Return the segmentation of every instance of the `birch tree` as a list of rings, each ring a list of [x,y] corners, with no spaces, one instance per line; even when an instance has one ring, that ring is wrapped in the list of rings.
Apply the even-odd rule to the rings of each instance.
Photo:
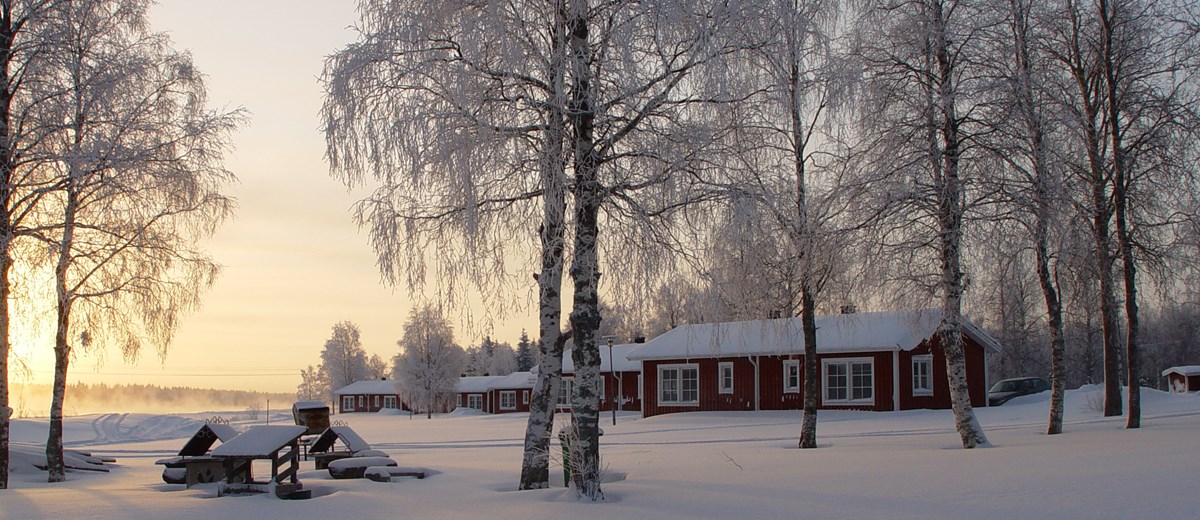
[[[931,254],[927,260],[940,266],[937,272],[911,272],[912,279],[941,298],[942,316],[937,332],[938,343],[945,351],[952,408],[956,427],[965,449],[988,443],[975,415],[969,399],[962,333],[962,308],[965,285],[963,260],[964,226],[968,209],[977,204],[968,194],[971,179],[983,169],[980,158],[970,152],[970,141],[980,130],[971,116],[981,88],[977,73],[981,55],[976,31],[989,22],[985,12],[969,1],[924,0],[913,2],[874,2],[862,21],[864,33],[860,49],[867,71],[869,105],[865,107],[864,131],[876,161],[866,173],[882,175],[876,188],[882,206],[893,208],[891,224],[883,228],[882,240],[909,250],[908,255]]]
[[[425,286],[429,258],[434,260],[434,284],[449,284],[442,294],[458,295],[469,282],[489,295],[501,294],[507,259],[520,257],[522,241],[510,238],[532,234],[535,254],[539,317],[539,376],[533,392],[522,465],[521,490],[548,486],[549,443],[561,374],[563,344],[561,302],[568,182],[565,176],[565,4],[561,1],[486,2],[398,1],[360,1],[363,18],[358,41],[328,59],[325,76],[326,102],[323,111],[331,172],[353,186],[363,182],[368,175],[381,185],[374,194],[357,205],[357,222],[368,227],[385,281],[417,288]]]
[[[402,394],[414,410],[424,409],[427,419],[431,419],[434,408],[450,402],[456,394],[457,385],[465,363],[465,355],[463,349],[454,343],[453,329],[439,310],[431,305],[412,309],[404,325],[403,336],[397,343],[401,350],[393,359],[393,372]]]
[[[1033,252],[1035,273],[1044,304],[1050,351],[1052,388],[1047,433],[1056,434],[1062,432],[1063,402],[1066,387],[1064,313],[1061,291],[1058,280],[1057,248],[1050,247],[1052,243],[1061,244],[1063,219],[1077,216],[1069,210],[1073,203],[1057,156],[1063,152],[1061,125],[1054,116],[1061,76],[1048,49],[1047,21],[1052,14],[1048,6],[1025,0],[1010,0],[1007,5],[994,7],[1006,21],[992,30],[995,54],[1006,57],[989,63],[1001,81],[997,86],[992,107],[985,112],[994,132],[983,141],[999,161],[1003,161],[1011,175],[1000,176],[993,184],[1006,194],[1007,210],[1012,210]],[[1005,276],[1004,284],[1013,277]],[[1007,242],[1004,249],[1012,249]]]
[[[357,325],[349,321],[342,321],[332,326],[331,337],[327,339],[321,352],[321,359],[320,370],[329,385],[329,399],[336,399],[334,392],[357,381],[367,379],[369,375],[367,354],[361,343],[361,332]]]
[[[571,430],[578,437],[570,448],[575,489],[589,500],[600,500],[598,424],[598,384],[600,356],[596,333],[602,320],[599,310],[601,207],[607,207],[609,216],[629,216],[639,225],[705,198],[702,191],[688,191],[692,184],[705,182],[696,177],[698,158],[708,150],[725,128],[711,121],[712,107],[734,100],[738,91],[720,80],[727,77],[726,59],[753,45],[754,23],[763,21],[756,5],[713,2],[624,2],[592,3],[585,0],[571,0],[567,8],[568,94],[567,110],[575,218],[574,248],[570,272],[575,287],[570,318],[574,344],[572,353],[576,371]]]
[[[774,22],[773,38],[749,60],[749,74],[763,77],[762,96],[753,97],[747,110],[751,121],[739,142],[739,154],[750,176],[741,182],[753,191],[785,240],[783,264],[791,269],[784,286],[792,286],[795,304],[785,311],[786,316],[800,315],[804,337],[805,377],[803,420],[798,444],[800,448],[815,448],[818,382],[816,311],[820,290],[833,266],[830,256],[837,248],[830,238],[839,234],[832,230],[834,205],[825,200],[838,189],[820,185],[819,173],[832,162],[837,141],[832,114],[850,92],[838,86],[848,84],[840,70],[834,40],[839,6],[837,2],[788,0],[767,2],[765,16]]]
[[[41,86],[46,62],[38,58],[47,52],[46,47],[54,40],[48,20],[57,1],[0,0],[0,489],[7,489],[9,476],[9,455],[10,421],[13,411],[10,405],[9,380],[9,364],[14,298],[12,276],[13,265],[29,259],[17,256],[18,240],[30,235],[31,218],[35,215],[39,200],[47,191],[47,181],[39,168],[45,157],[37,150],[50,129],[45,121],[39,117],[43,112],[40,107],[47,97]]]
[[[52,232],[56,296],[55,373],[47,450],[50,483],[64,480],[62,444],[62,416],[68,366],[74,348],[118,344],[127,359],[135,359],[144,344],[155,347],[160,357],[165,356],[181,315],[199,306],[201,293],[214,281],[219,267],[195,245],[198,239],[210,235],[232,210],[232,201],[218,191],[233,178],[221,165],[231,131],[239,124],[240,114],[215,112],[205,106],[204,82],[187,55],[173,52],[165,35],[148,32],[145,1],[134,0],[62,3],[56,22],[59,29],[54,64],[56,86],[62,88],[52,105],[63,126],[46,142],[55,160],[56,186],[39,217],[44,237]]]

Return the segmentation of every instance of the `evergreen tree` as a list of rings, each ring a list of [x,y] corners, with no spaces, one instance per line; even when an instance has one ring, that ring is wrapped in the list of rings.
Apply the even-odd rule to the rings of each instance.
[[[534,366],[534,362],[532,354],[530,340],[526,332],[523,328],[518,343],[516,353],[517,371],[529,371]]]

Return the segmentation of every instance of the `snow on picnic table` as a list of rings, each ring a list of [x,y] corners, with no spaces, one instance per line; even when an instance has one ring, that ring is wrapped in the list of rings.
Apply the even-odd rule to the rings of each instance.
[[[736,412],[671,414],[642,419],[626,412],[615,427],[605,420],[601,454],[605,468],[604,503],[580,502],[565,488],[516,492],[526,415],[440,415],[431,420],[392,415],[348,414],[338,417],[403,466],[430,468],[429,478],[378,483],[363,479],[337,481],[304,462],[299,479],[316,495],[311,501],[282,501],[269,496],[215,498],[214,488],[163,485],[153,459],[175,452],[184,440],[99,444],[88,449],[119,458],[110,474],[69,473],[67,484],[44,484],[44,475],[13,475],[13,489],[0,492],[0,519],[72,518],[145,520],[250,517],[259,520],[317,518],[644,518],[665,519],[716,518],[1104,518],[1195,517],[1200,497],[1200,397],[1143,390],[1143,429],[1125,431],[1123,417],[1102,418],[1095,386],[1068,393],[1065,434],[1043,435],[1047,404],[1044,395],[1027,396],[1000,407],[977,410],[994,446],[975,450],[961,450],[949,411],[863,412],[820,411],[817,450],[796,450],[800,412]],[[561,485],[561,468],[553,466],[552,484]]]
[[[262,426],[255,426],[212,450],[212,455],[217,456],[244,457],[267,457],[306,433],[307,428],[303,426],[281,425],[264,425]]]

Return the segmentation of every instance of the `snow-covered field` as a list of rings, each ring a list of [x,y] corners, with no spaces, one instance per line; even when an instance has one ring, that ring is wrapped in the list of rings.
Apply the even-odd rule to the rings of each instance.
[[[429,420],[401,415],[337,415],[400,464],[433,470],[429,478],[380,483],[364,480],[334,480],[304,461],[300,479],[317,496],[307,501],[281,501],[272,496],[218,497],[211,485],[190,488],[164,484],[154,460],[174,454],[208,414],[181,416],[109,414],[69,418],[66,428],[69,447],[118,458],[110,473],[70,472],[66,484],[45,484],[45,475],[18,464],[9,490],[0,491],[0,519],[296,519],[593,518],[685,519],[832,518],[1200,518],[1200,396],[1143,391],[1143,429],[1127,432],[1122,418],[1102,418],[1095,387],[1068,393],[1066,433],[1052,437],[1042,435],[1047,395],[1024,397],[997,408],[977,410],[993,445],[987,449],[960,450],[949,410],[884,413],[822,411],[819,416],[819,450],[795,450],[799,412],[707,413],[676,414],[644,419],[626,413],[615,427],[603,416],[602,456],[607,469],[603,503],[581,502],[566,488],[516,492],[526,415],[449,414]],[[40,420],[17,420],[14,426],[14,442],[44,442],[45,427]],[[561,472],[554,468],[553,481],[561,484]],[[278,413],[271,422],[291,420]]]

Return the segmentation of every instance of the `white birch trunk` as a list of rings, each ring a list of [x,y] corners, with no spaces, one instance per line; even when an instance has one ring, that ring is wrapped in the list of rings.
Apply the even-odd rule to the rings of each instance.
[[[529,417],[525,437],[519,489],[536,489],[549,487],[549,454],[555,411],[562,382],[562,364],[565,341],[569,338],[561,334],[561,292],[563,273],[564,237],[566,222],[566,185],[564,177],[564,141],[567,137],[563,109],[565,105],[566,29],[566,8],[562,0],[557,0],[553,28],[551,32],[552,44],[549,75],[555,92],[545,111],[545,129],[542,137],[541,182],[543,189],[543,220],[540,231],[541,247],[541,271],[537,278],[539,287],[539,354],[538,377],[531,396]]]
[[[961,264],[962,231],[964,212],[964,189],[960,175],[960,132],[956,109],[957,90],[954,81],[954,63],[951,59],[947,31],[947,21],[941,0],[933,0],[931,7],[933,61],[936,65],[936,91],[932,93],[937,101],[938,121],[942,147],[939,154],[934,156],[936,176],[941,265],[941,290],[943,298],[943,317],[938,331],[946,357],[950,395],[956,428],[962,440],[963,447],[969,449],[988,442],[972,408],[968,388],[965,355],[962,337],[961,310],[963,287],[963,276]]]
[[[588,0],[572,0],[568,20],[571,80],[569,115],[571,120],[575,179],[576,223],[574,256],[570,271],[574,284],[573,309],[570,317],[574,333],[575,391],[572,414],[572,430],[577,437],[571,447],[571,462],[574,484],[581,495],[592,500],[601,500],[599,449],[599,406],[598,385],[600,357],[596,336],[601,321],[598,292],[598,214],[603,195],[598,174],[599,163],[596,154],[594,138],[595,107],[591,73],[592,60],[589,37]]]

